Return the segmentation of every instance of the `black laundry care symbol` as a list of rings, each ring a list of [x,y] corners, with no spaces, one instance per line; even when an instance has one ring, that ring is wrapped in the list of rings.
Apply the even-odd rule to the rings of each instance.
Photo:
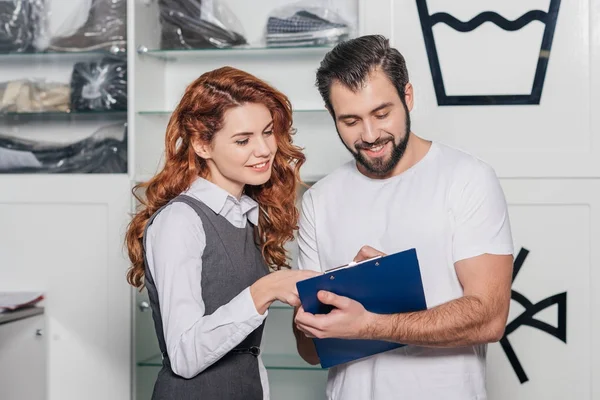
[[[428,9],[427,0],[416,0],[418,10],[428,58],[438,104],[440,106],[500,105],[536,105],[540,103],[546,73],[561,0],[551,0],[548,12],[537,10],[531,10],[512,22],[494,12],[488,11],[479,14],[467,22],[463,22],[447,13],[441,12],[430,15]],[[530,94],[513,94],[499,95],[495,94],[483,95],[447,95],[432,27],[439,23],[443,23],[457,31],[465,33],[473,31],[485,22],[490,22],[507,31],[518,31],[533,21],[541,21],[545,26],[537,66]]]
[[[524,311],[507,325],[504,335],[500,341],[501,346],[505,353],[521,384],[526,383],[529,379],[522,366],[514,350],[509,341],[508,336],[523,325],[533,327],[553,336],[566,343],[567,309],[567,293],[565,292],[554,295],[534,304],[514,289],[511,292],[511,299],[517,302],[524,307]],[[550,325],[534,318],[536,314],[555,304],[557,305],[558,321],[556,327]],[[513,283],[523,264],[530,251],[522,247],[515,259],[512,280]]]

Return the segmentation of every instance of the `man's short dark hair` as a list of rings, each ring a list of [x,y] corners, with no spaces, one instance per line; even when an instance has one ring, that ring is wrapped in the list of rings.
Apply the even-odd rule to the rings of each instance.
[[[406,85],[409,81],[409,76],[404,58],[397,49],[390,47],[388,39],[380,35],[369,35],[360,37],[340,43],[324,57],[317,72],[316,84],[326,106],[332,114],[334,113],[330,99],[330,91],[332,83],[336,80],[348,88],[355,91],[359,90],[367,78],[368,74],[377,68],[381,68],[395,87],[402,102],[406,107],[404,98]]]

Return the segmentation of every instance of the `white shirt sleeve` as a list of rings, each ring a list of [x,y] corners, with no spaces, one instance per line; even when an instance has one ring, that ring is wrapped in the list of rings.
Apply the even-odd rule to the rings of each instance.
[[[454,262],[484,254],[513,254],[513,244],[508,212],[505,197],[499,181],[493,169],[486,164],[481,163],[467,173],[471,178],[465,182],[453,203],[454,224],[453,247],[453,256]]]
[[[301,270],[312,270],[321,272],[316,235],[316,228],[313,201],[311,192],[309,189],[303,196],[302,200],[299,223],[298,242],[299,249],[298,264],[298,268]]]
[[[210,315],[206,315],[201,288],[202,254],[207,243],[201,220],[192,208],[182,203],[173,203],[158,215],[148,230],[147,251],[149,266],[157,288],[167,350],[173,372],[185,378],[192,378],[217,361],[240,343],[263,322],[267,315],[258,314],[248,288]]]

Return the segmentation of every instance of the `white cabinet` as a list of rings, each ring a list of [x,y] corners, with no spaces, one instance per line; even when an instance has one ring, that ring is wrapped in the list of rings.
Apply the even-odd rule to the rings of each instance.
[[[130,395],[130,320],[130,290],[125,281],[127,264],[123,255],[123,233],[130,205],[129,180],[126,175],[59,175],[27,176],[5,175],[0,178],[0,291],[43,291],[46,295],[45,306],[48,370],[48,400],[90,399],[95,400],[127,400]]]
[[[0,381],[1,399],[6,400],[45,400],[47,396],[46,382],[47,378],[47,342],[45,331],[44,309],[40,307],[35,307],[8,313],[0,314]]]
[[[598,398],[598,371],[596,367],[600,354],[591,344],[598,336],[598,295],[600,280],[597,271],[600,261],[598,249],[600,238],[600,180],[550,179],[502,179],[502,185],[507,197],[516,254],[512,299],[506,334],[502,341],[488,346],[487,384],[489,400],[570,399],[590,400]]]

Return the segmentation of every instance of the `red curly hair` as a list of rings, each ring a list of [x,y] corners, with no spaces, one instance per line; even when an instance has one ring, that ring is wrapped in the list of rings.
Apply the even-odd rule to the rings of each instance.
[[[197,139],[209,144],[214,136],[222,127],[224,113],[228,110],[247,103],[263,104],[270,110],[273,120],[273,130],[278,148],[273,162],[271,178],[265,184],[258,186],[245,186],[245,193],[259,203],[260,211],[256,237],[266,263],[272,268],[279,269],[290,266],[284,244],[293,239],[294,230],[298,229],[298,211],[295,206],[297,185],[301,183],[299,170],[306,158],[300,149],[292,143],[292,111],[290,102],[286,96],[251,74],[231,67],[224,67],[203,74],[186,88],[184,95],[170,118],[166,132],[165,145],[165,161],[163,169],[149,181],[134,187],[133,194],[141,204],[127,229],[126,240],[131,266],[127,273],[127,280],[133,287],[143,288],[145,271],[144,262],[143,233],[150,217],[159,209],[188,188],[198,176],[206,178],[209,173],[206,161],[195,153],[192,144]],[[146,194],[142,197],[137,193],[144,189]]]

